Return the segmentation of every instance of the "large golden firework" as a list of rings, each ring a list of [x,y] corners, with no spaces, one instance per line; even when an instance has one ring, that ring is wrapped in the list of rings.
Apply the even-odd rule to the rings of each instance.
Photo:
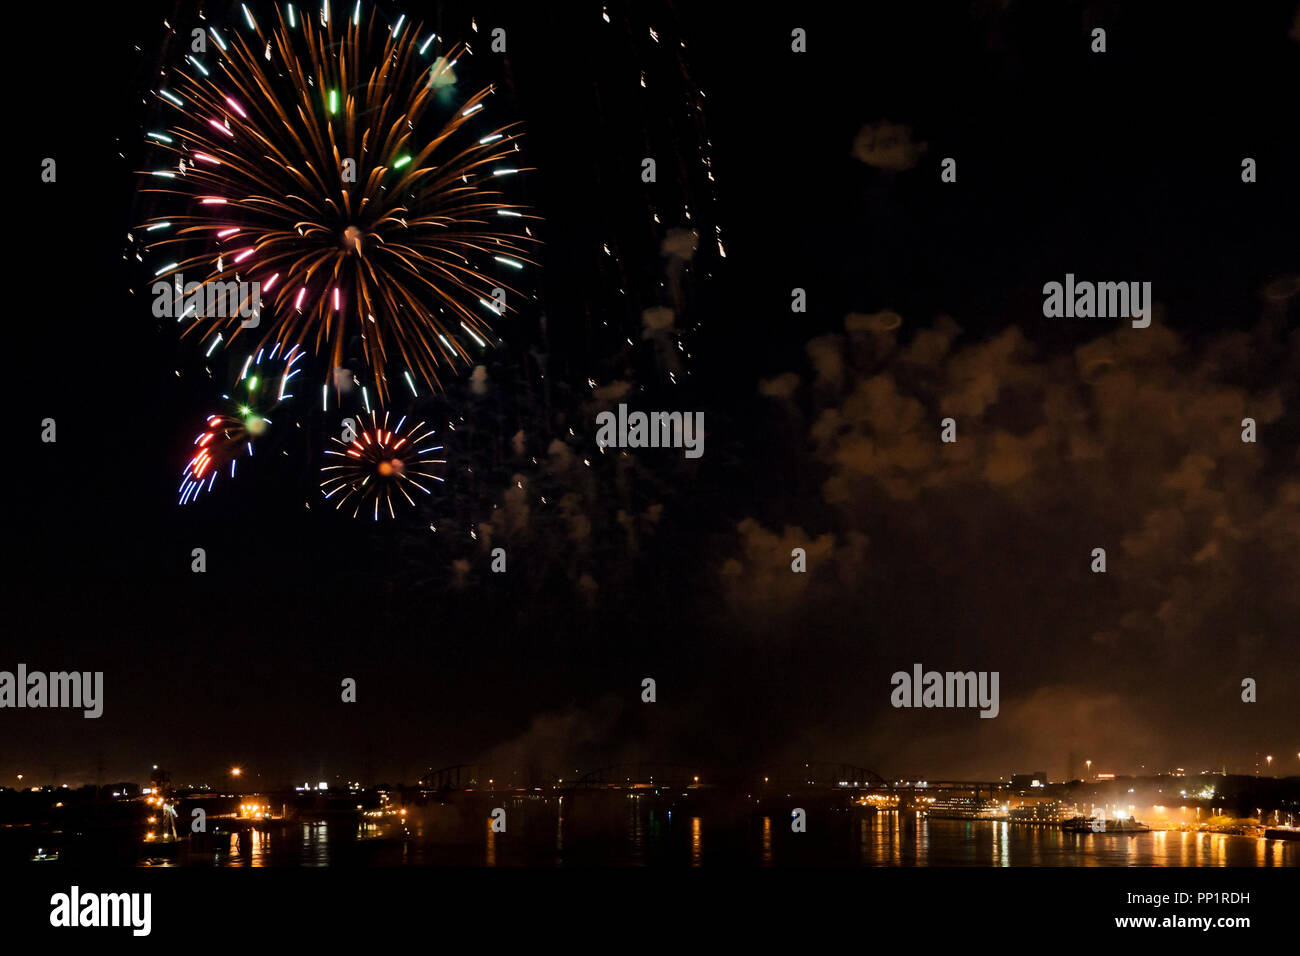
[[[520,294],[507,280],[527,263],[533,242],[524,207],[504,201],[501,185],[519,171],[518,130],[513,124],[489,130],[480,124],[491,86],[463,100],[454,96],[455,68],[462,46],[437,55],[439,38],[400,17],[388,23],[375,11],[331,14],[328,3],[310,13],[287,4],[274,8],[275,27],[267,30],[245,6],[238,29],[204,33],[206,52],[191,54],[157,95],[175,117],[170,126],[147,137],[169,160],[146,172],[152,183],[143,190],[187,203],[184,213],[159,213],[144,224],[147,247],[162,262],[155,279],[229,290],[231,308],[178,310],[177,317],[211,349],[239,339],[249,347],[301,345],[328,359],[325,381],[355,340],[382,401],[392,379],[410,372],[437,389],[440,371],[470,366],[469,345],[484,348],[492,336],[488,325]]]

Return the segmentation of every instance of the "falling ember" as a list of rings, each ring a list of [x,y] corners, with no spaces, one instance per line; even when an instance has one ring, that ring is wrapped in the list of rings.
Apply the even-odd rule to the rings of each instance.
[[[327,2],[316,16],[300,16],[290,3],[257,21],[243,4],[237,20],[211,35],[209,68],[190,55],[159,93],[167,126],[148,135],[149,150],[164,151],[181,174],[166,172],[141,189],[185,205],[186,215],[167,214],[177,229],[166,235],[151,233],[147,251],[178,260],[168,269],[209,282],[257,281],[264,297],[258,325],[235,328],[241,317],[219,316],[184,327],[206,345],[223,332],[228,341],[254,336],[313,349],[332,367],[357,342],[380,404],[385,403],[398,378],[418,378],[437,391],[440,376],[463,360],[462,330],[483,344],[499,311],[485,313],[476,305],[502,287],[514,303],[529,297],[492,274],[488,257],[516,272],[534,264],[527,256],[536,244],[522,206],[505,201],[504,190],[521,168],[517,123],[485,129],[491,86],[448,105],[461,45],[428,61],[433,35],[414,22],[357,4],[351,16],[331,17]],[[327,185],[315,171],[337,167],[339,156],[355,158],[355,175]],[[215,243],[237,234],[256,236],[255,246],[223,258]]]

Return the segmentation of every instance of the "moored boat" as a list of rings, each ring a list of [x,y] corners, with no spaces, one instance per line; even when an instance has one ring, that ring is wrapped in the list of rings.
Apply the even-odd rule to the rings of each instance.
[[[1117,818],[1105,818],[1101,816],[1088,817],[1076,816],[1062,822],[1062,829],[1071,832],[1114,833],[1132,833],[1149,832],[1151,827],[1131,817]]]

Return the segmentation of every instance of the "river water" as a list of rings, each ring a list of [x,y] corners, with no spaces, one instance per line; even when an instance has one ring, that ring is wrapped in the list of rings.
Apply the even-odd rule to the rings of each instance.
[[[553,803],[507,807],[507,832],[493,832],[484,815],[446,807],[422,808],[397,820],[285,824],[241,835],[217,852],[185,851],[175,860],[144,865],[235,866],[643,866],[668,867],[791,866],[907,867],[1166,866],[1267,867],[1300,865],[1300,843],[1224,834],[1166,831],[1131,834],[1079,833],[999,822],[932,819],[910,812],[837,809],[809,815],[807,832],[793,833],[788,816],[707,814],[668,810],[629,800],[616,812],[565,813]]]

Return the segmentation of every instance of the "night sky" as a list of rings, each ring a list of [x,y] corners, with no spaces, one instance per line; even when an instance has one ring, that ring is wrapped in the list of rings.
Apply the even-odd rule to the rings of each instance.
[[[424,769],[465,762],[563,772],[632,760],[690,762],[721,770],[803,758],[852,762],[887,775],[988,779],[1044,768],[1054,780],[1094,771],[1251,770],[1268,753],[1283,774],[1300,772],[1300,184],[1300,24],[1294,2],[1232,5],[1199,17],[1171,5],[997,3],[801,5],[777,16],[754,7],[656,1],[595,3],[403,5],[410,18],[476,45],[461,77],[464,91],[497,83],[495,112],[525,124],[523,198],[545,220],[522,314],[504,321],[477,386],[468,374],[416,408],[447,439],[448,483],[394,522],[362,522],[323,508],[317,488],[321,441],[310,426],[248,474],[183,509],[174,494],[187,449],[227,371],[150,314],[149,275],[126,236],[150,211],[136,195],[157,70],[176,61],[162,21],[188,25],[196,7],[143,2],[99,19],[12,95],[10,330],[5,605],[0,667],[105,672],[105,716],[26,710],[0,713],[0,783],[138,780],[161,763],[178,783],[216,781],[235,763],[268,784],[337,779],[411,783]],[[695,462],[673,449],[598,450],[594,416],[622,401],[645,410],[704,411],[705,455]],[[999,671],[1002,713],[890,708],[890,675],[918,661],[928,669]],[[1044,319],[1041,286],[1069,274],[1091,280],[1151,282],[1157,307],[1150,329],[1113,319]],[[13,10],[13,37],[46,33],[48,9]],[[487,51],[491,27],[507,29],[507,55]],[[507,548],[508,572],[490,574],[490,548]],[[956,418],[958,443],[940,444],[939,421]],[[1089,52],[1090,30],[1107,29],[1107,53]],[[358,703],[340,702],[342,678],[357,679]],[[38,180],[45,156],[58,159],[57,183]],[[1089,572],[1093,548],[1107,549],[1107,574]],[[808,573],[790,572],[793,547],[807,549]],[[39,442],[43,418],[57,420],[58,443]],[[193,547],[207,549],[207,573],[190,573]],[[1240,701],[1244,677],[1259,681],[1258,703]],[[1240,441],[1245,416],[1258,420],[1258,443]],[[957,159],[957,182],[940,182],[942,158]],[[657,159],[658,182],[640,181],[644,156]],[[1240,181],[1245,156],[1258,161],[1258,183]],[[808,53],[791,52],[793,28],[807,29]],[[806,289],[808,312],[791,313],[792,289]],[[642,678],[656,679],[658,701],[641,703]],[[239,8],[215,3],[208,15],[223,23]]]

